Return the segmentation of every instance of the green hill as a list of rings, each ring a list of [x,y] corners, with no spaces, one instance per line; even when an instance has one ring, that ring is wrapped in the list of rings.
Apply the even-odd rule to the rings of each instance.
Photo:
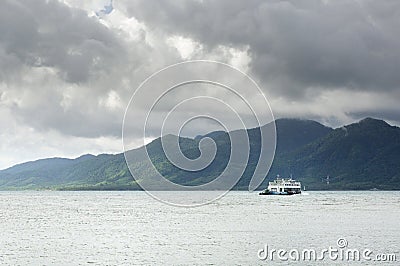
[[[336,129],[325,137],[311,143],[297,150],[283,156],[297,175],[301,176],[305,183],[310,183],[310,188],[319,189],[368,189],[372,188],[385,189],[400,189],[400,128],[392,126],[383,121],[368,118],[351,125]],[[329,186],[324,178],[329,175]]]
[[[400,189],[400,132],[400,128],[388,125],[385,121],[368,118],[359,122],[337,129],[328,128],[315,121],[292,119],[280,119],[276,120],[277,136],[277,146],[275,159],[268,175],[262,186],[277,175],[288,176],[292,174],[310,189]],[[0,171],[0,189],[69,189],[100,190],[135,190],[140,189],[128,171],[123,154],[104,154],[96,156],[87,155],[74,159],[53,158],[20,164],[5,170]],[[230,156],[230,141],[227,133],[219,131],[210,133],[204,136],[198,136],[194,139],[184,138],[179,139],[182,152],[188,157],[193,159],[201,155],[197,145],[202,138],[209,137],[217,143],[217,153],[213,162],[203,170],[195,172],[190,172],[179,169],[170,163],[163,152],[161,142],[159,138],[150,143],[146,147],[153,162],[157,169],[171,181],[185,185],[197,185],[206,183],[215,178],[224,170]],[[250,144],[250,156],[249,161],[245,166],[246,170],[235,189],[247,189],[260,153],[260,128],[248,129]],[[138,150],[133,150],[128,153],[136,159],[132,165],[140,174],[140,176],[149,176],[149,167],[143,160],[136,156]],[[171,136],[165,136],[165,141],[171,141],[177,137]],[[329,185],[325,180],[329,175]]]

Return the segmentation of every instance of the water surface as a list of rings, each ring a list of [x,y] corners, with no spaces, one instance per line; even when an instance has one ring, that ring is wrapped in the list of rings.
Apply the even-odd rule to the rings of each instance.
[[[231,192],[220,200],[205,206],[193,208],[174,207],[158,202],[143,192],[136,191],[116,192],[83,192],[25,191],[21,192],[0,192],[0,264],[68,265],[77,264],[119,265],[123,264],[146,265],[271,265],[271,261],[261,261],[256,253],[267,244],[270,248],[283,249],[325,248],[336,245],[337,238],[346,238],[349,247],[362,249],[367,247],[377,253],[396,253],[398,262],[400,258],[400,192],[309,192],[305,195],[287,196],[259,196],[255,193],[241,192]],[[274,263],[289,264],[275,259]],[[335,264],[327,259],[326,265]],[[313,264],[304,262],[299,264]],[[343,261],[336,264],[343,265]]]

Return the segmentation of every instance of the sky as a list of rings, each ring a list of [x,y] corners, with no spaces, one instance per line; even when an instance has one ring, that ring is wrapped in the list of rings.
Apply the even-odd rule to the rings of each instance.
[[[246,73],[254,79],[267,97],[275,118],[290,117],[316,120],[328,126],[338,127],[369,117],[383,119],[394,125],[400,125],[400,1],[396,0],[320,0],[251,0],[247,1],[231,0],[179,0],[175,1],[117,0],[66,0],[62,1],[40,0],[30,1],[4,0],[0,12],[0,119],[2,126],[0,132],[0,169],[26,161],[49,157],[75,157],[88,153],[118,153],[123,151],[121,137],[122,120],[130,98],[137,87],[151,74],[169,65],[188,60],[214,60],[229,64]],[[214,129],[211,123],[200,123],[186,134],[193,135]],[[133,145],[138,147],[158,135],[155,131],[144,141],[140,133],[131,135]],[[225,101],[234,100],[227,94],[222,94]],[[224,111],[215,109],[216,114]]]

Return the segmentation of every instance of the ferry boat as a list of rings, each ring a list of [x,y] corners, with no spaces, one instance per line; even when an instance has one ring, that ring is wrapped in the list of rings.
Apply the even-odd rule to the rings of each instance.
[[[274,181],[270,182],[269,183],[268,188],[259,193],[259,195],[288,195],[301,194],[301,183],[291,178],[284,179],[286,178],[281,178],[278,176]]]

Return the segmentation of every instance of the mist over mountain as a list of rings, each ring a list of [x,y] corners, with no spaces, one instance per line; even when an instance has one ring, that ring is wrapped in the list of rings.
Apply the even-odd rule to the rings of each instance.
[[[267,182],[277,175],[284,177],[292,176],[300,181],[309,189],[323,190],[328,189],[400,189],[400,128],[388,124],[384,121],[367,117],[359,122],[335,129],[330,128],[312,120],[286,119],[276,120],[277,138],[276,155],[270,171],[260,188],[266,186]],[[51,158],[16,165],[0,172],[0,189],[6,190],[21,189],[60,189],[109,190],[135,190],[140,189],[128,170],[123,154],[102,154],[97,156],[85,155],[75,159]],[[163,151],[160,137],[146,146],[151,159],[157,170],[173,182],[184,185],[195,185],[204,184],[216,178],[225,168],[229,160],[231,144],[228,133],[219,131],[202,136],[198,136],[194,139],[186,138],[179,139],[182,152],[188,157],[194,159],[200,155],[198,143],[204,137],[212,138],[216,142],[217,150],[215,158],[211,164],[201,171],[191,172],[179,169],[169,162]],[[248,129],[250,145],[250,154],[246,169],[235,189],[247,189],[258,159],[261,149],[259,128]],[[138,158],[132,165],[144,178],[149,174],[149,166]],[[136,150],[131,150],[130,155],[135,156]],[[165,141],[171,141],[165,136]],[[329,175],[329,185],[326,179]]]

